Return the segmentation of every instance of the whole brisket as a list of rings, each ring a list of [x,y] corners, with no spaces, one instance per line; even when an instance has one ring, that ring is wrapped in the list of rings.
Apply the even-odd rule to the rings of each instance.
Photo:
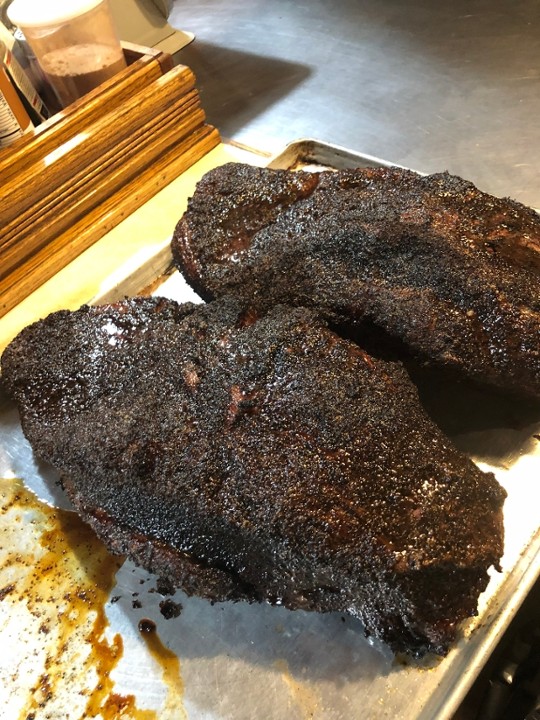
[[[241,164],[227,164],[208,173],[199,183],[187,211],[178,224],[171,244],[175,261],[193,287],[207,300],[227,294],[240,295],[265,307],[280,302],[321,308],[329,318],[378,332],[387,345],[399,341],[416,360],[448,369],[500,388],[540,397],[540,219],[536,212],[508,199],[499,199],[478,191],[471,183],[445,173],[423,177],[407,170],[376,168],[308,173],[258,168]]]
[[[483,472],[455,449],[421,410],[414,387],[400,365],[376,360],[326,328],[310,310],[277,306],[260,317],[231,298],[201,306],[179,305],[169,300],[138,298],[111,305],[56,313],[22,331],[1,356],[4,386],[18,404],[24,431],[37,454],[57,468],[74,505],[114,552],[125,554],[174,585],[214,600],[241,599],[281,603],[289,608],[346,612],[361,619],[366,629],[398,651],[446,653],[462,620],[475,613],[478,597],[488,584],[488,567],[498,564],[503,548],[502,506],[505,494],[492,475]]]

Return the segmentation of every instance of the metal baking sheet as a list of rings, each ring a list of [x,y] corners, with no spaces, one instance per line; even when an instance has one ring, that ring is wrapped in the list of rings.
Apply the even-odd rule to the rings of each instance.
[[[156,578],[127,562],[117,563],[77,523],[51,469],[38,461],[25,441],[14,406],[0,394],[0,545],[0,637],[4,651],[0,656],[0,705],[8,718],[144,718],[204,720],[279,720],[422,719],[450,719],[540,572],[540,518],[535,500],[540,473],[540,409],[501,401],[488,394],[464,398],[428,383],[420,390],[455,443],[484,469],[491,469],[509,493],[505,508],[506,547],[502,573],[493,572],[488,589],[481,597],[478,617],[464,627],[462,636],[447,657],[416,662],[394,657],[383,645],[365,640],[359,622],[340,614],[318,614],[243,603],[210,603],[177,591],[172,597],[163,595]],[[389,163],[309,139],[292,144],[270,161],[270,166],[300,169],[384,165]],[[180,300],[200,301],[176,271],[155,292]],[[120,298],[125,292],[120,285],[115,291]]]
[[[287,145],[282,152],[272,157],[266,167],[291,170],[330,169],[345,169],[359,167],[391,167],[396,165],[388,161],[372,156],[355,152],[340,146],[321,142],[315,139],[306,138],[295,141]]]

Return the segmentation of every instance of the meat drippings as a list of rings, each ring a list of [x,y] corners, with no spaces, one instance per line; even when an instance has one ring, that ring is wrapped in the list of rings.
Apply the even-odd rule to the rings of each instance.
[[[0,702],[7,717],[36,720],[53,717],[59,720],[92,717],[111,720],[121,717],[125,720],[154,720],[159,716],[155,711],[137,708],[135,695],[117,693],[111,674],[123,655],[122,637],[112,632],[104,609],[123,559],[111,555],[86,524],[73,512],[47,506],[28,490],[19,479],[0,479],[0,616],[9,648],[0,664],[0,688],[5,688],[5,696],[0,690]],[[174,705],[181,712],[182,683],[179,677],[179,660],[154,637],[147,644],[152,656],[161,669],[167,690],[167,709]]]

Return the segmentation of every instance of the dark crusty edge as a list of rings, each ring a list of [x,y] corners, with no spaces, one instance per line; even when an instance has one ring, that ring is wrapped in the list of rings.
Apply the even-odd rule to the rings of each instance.
[[[100,509],[89,510],[78,503],[69,480],[64,478],[62,483],[74,503],[77,512],[103,542],[112,554],[126,556],[138,565],[156,575],[165,586],[172,590],[179,587],[188,595],[194,595],[218,602],[229,600],[258,600],[253,589],[232,573],[203,563],[190,554],[176,549],[154,538],[150,538],[117,521]]]
[[[156,575],[160,592],[173,594],[178,587],[189,596],[197,596],[212,602],[238,601],[275,603],[233,572],[207,564],[191,554],[176,549],[154,538],[148,537],[111,517],[101,509],[85,507],[69,478],[63,476],[62,484],[80,516],[94,531],[111,553],[127,557],[140,567]],[[373,636],[385,643],[395,652],[404,652],[419,659],[429,653],[445,656],[461,633],[465,620],[464,607],[469,606],[469,617],[477,616],[477,598],[487,587],[490,578],[484,566],[473,566],[460,571],[456,568],[439,568],[434,571],[446,575],[446,583],[454,577],[456,587],[461,583],[466,589],[457,619],[443,618],[418,626],[411,616],[409,626],[400,615],[387,616],[387,611],[379,606],[381,587],[374,588],[373,599],[369,599],[369,583],[366,583],[365,597],[354,607],[342,608],[325,607],[325,597],[319,598],[319,603],[297,606],[282,603],[290,610],[302,609],[307,611],[328,612],[334,610],[347,614],[359,620],[367,637]],[[405,586],[409,583],[430,583],[429,570],[418,573],[403,573],[402,580]],[[391,595],[396,591],[394,574],[388,581],[387,591]],[[499,516],[501,527],[503,522],[501,509]]]

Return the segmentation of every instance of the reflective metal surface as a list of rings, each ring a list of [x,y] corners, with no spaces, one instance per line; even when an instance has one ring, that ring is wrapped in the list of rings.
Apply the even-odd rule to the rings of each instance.
[[[292,2],[288,0],[174,0],[169,22],[174,26],[195,33],[195,41],[177,55],[196,72],[202,100],[210,121],[218,127],[224,137],[273,152],[299,137],[313,137],[425,172],[448,170],[474,182],[483,190],[540,208],[540,6],[537,0],[460,0],[450,3],[435,3],[428,0],[321,0]]]
[[[365,640],[359,622],[340,614],[318,614],[248,603],[212,603],[177,592],[172,599],[179,616],[167,618],[163,613],[157,578],[125,562],[119,570],[107,605],[98,612],[106,613],[109,655],[115,642],[124,647],[123,656],[114,661],[108,698],[136,696],[137,709],[150,708],[160,720],[249,720],[263,718],[270,720],[347,720],[354,718],[416,720],[449,720],[535,581],[540,568],[540,531],[536,495],[540,473],[540,406],[506,401],[488,392],[460,392],[457,388],[438,385],[424,379],[417,386],[428,411],[460,448],[486,470],[492,470],[509,494],[505,506],[505,552],[501,562],[503,573],[492,572],[488,589],[479,600],[479,616],[464,625],[462,636],[445,659],[429,658],[421,662],[394,658],[386,647]],[[32,679],[47,671],[51,685],[51,664],[41,664],[46,639],[38,622],[31,626],[20,613],[21,603],[12,590],[0,605],[5,622],[0,637],[7,644],[16,624],[18,640],[15,652],[0,659],[0,678],[16,677],[15,686],[0,682],[6,693],[5,703],[15,694],[23,708],[32,704]],[[55,505],[66,506],[66,501],[56,483],[56,473],[36,460],[23,436],[14,406],[0,394],[0,478],[19,477],[40,497]],[[275,167],[297,167],[308,164],[335,166],[379,164],[376,158],[361,157],[345,149],[309,142],[291,145],[270,163]],[[182,301],[199,301],[178,272],[173,273],[155,292]],[[21,548],[0,545],[0,580]],[[77,699],[86,672],[65,693],[64,708]],[[44,656],[57,658],[57,685],[65,671],[57,645]],[[96,643],[103,654],[103,640],[88,634],[80,640],[81,650]],[[91,701],[102,690],[91,684],[82,688]],[[157,628],[152,645],[141,628],[149,625]],[[9,517],[0,513],[0,537],[9,525]],[[35,716],[36,720],[47,717],[47,704]],[[124,286],[115,286],[116,297],[125,295]],[[100,713],[103,720],[117,716]]]
[[[120,568],[106,608],[108,649],[116,643],[123,646],[123,654],[114,665],[109,698],[136,696],[136,707],[151,709],[160,720],[250,720],[261,718],[272,720],[347,720],[351,718],[425,720],[450,718],[475,674],[533,582],[540,562],[540,534],[536,502],[532,502],[540,473],[539,417],[523,414],[520,408],[490,406],[488,396],[460,400],[478,407],[467,417],[456,418],[451,407],[458,397],[438,398],[438,421],[446,422],[456,443],[485,469],[493,470],[510,495],[505,505],[506,546],[502,574],[494,573],[487,591],[481,596],[479,617],[468,624],[461,639],[446,658],[420,663],[395,659],[384,646],[367,642],[357,621],[340,614],[318,614],[248,603],[212,603],[177,592],[172,601],[182,610],[178,616],[166,620],[161,610],[162,596],[156,591],[158,579],[127,562]],[[43,634],[40,622],[29,623],[23,612],[25,604],[15,595],[20,578],[3,581],[2,588],[14,586],[0,604],[0,640],[12,650],[0,657],[0,698],[30,707],[37,678],[46,675],[54,689],[50,703],[62,689],[65,718],[83,717],[68,710],[79,697],[82,682],[89,701],[100,690],[86,674],[68,686],[60,680],[70,668],[63,666],[59,646],[50,647],[51,634]],[[13,405],[0,395],[0,477],[20,477],[45,500],[66,507],[55,473],[36,460],[22,434]],[[181,300],[194,298],[177,273],[167,281],[159,292]],[[23,550],[18,546],[0,544],[0,580]],[[160,652],[151,652],[140,624],[148,620],[155,625]],[[103,640],[91,634],[82,639],[80,650],[84,657],[98,641],[99,658],[103,653]],[[10,516],[0,514],[0,535],[9,529]],[[51,704],[47,703],[33,715],[38,720],[45,720]],[[57,658],[56,682],[46,658],[50,656]],[[173,678],[167,668],[172,656],[179,659]],[[106,720],[118,717],[104,711],[99,716]],[[58,591],[53,575],[49,592]],[[39,610],[39,598],[32,603]]]

